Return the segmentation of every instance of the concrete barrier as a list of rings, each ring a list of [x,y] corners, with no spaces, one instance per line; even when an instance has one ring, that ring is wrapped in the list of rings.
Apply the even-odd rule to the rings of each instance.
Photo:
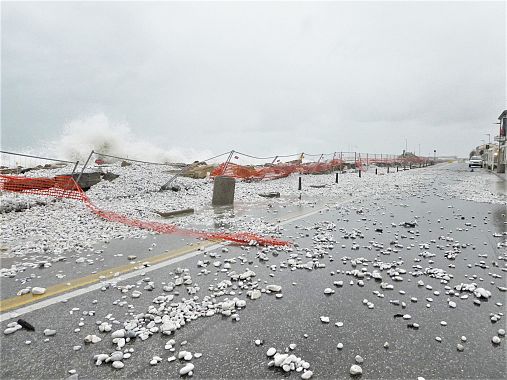
[[[223,176],[217,176],[214,180],[213,192],[212,205],[215,206],[233,205],[234,201],[235,187],[235,180],[233,177]]]
[[[186,208],[188,209],[184,209],[173,211],[167,211],[169,212],[161,211],[154,211],[162,217],[165,218],[170,218],[183,215],[194,213],[194,209],[192,208]]]
[[[78,180],[79,178],[78,184],[81,188],[83,191],[87,191],[92,186],[100,182],[102,178],[101,174],[103,173],[99,172],[92,172],[90,173],[83,173],[80,177],[79,173],[74,173],[73,176],[74,180]]]

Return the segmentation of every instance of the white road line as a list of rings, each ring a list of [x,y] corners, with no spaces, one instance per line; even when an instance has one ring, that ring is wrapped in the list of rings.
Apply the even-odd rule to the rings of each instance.
[[[0,314],[0,323],[55,304],[100,289],[104,286],[104,282],[99,282],[94,284],[57,296],[11,311]],[[108,280],[105,282],[120,282],[140,275],[143,273],[147,273],[187,259],[201,254],[204,252],[214,250],[232,244],[231,242],[224,242],[213,245],[202,250],[197,249],[184,255],[155,264],[151,266],[139,269]],[[327,205],[318,209],[292,218],[287,219],[276,224],[276,226],[282,226],[319,213],[331,208]],[[345,201],[334,203],[334,205],[343,204],[355,199],[355,197]]]
[[[41,309],[59,302],[73,298],[104,287],[104,283],[119,282],[141,275],[143,273],[147,273],[184,260],[198,255],[206,251],[217,249],[230,243],[219,243],[201,250],[197,249],[184,255],[155,264],[151,266],[139,269],[119,276],[108,280],[104,282],[99,282],[80,289],[44,300],[37,303],[26,306],[13,311],[7,312],[0,315],[0,322],[3,322],[9,319],[18,317],[27,313]]]

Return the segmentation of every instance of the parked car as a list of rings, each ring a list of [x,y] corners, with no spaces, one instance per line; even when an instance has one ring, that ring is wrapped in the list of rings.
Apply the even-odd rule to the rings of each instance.
[[[482,167],[483,165],[483,161],[481,157],[479,156],[472,156],[469,161],[469,167],[477,166],[478,167]]]

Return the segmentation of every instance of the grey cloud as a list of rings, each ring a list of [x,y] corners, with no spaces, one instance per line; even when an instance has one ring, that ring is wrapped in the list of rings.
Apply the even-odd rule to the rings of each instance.
[[[66,122],[102,112],[112,119],[128,123],[135,135],[164,147],[183,147],[220,152],[232,148],[261,155],[298,151],[329,152],[355,146],[363,151],[396,153],[402,150],[407,137],[411,151],[421,145],[421,153],[426,154],[435,148],[443,154],[465,155],[488,133],[495,133],[494,121],[505,105],[505,4],[501,2],[414,2],[232,3],[228,2],[164,3],[4,3],[2,7],[2,148],[18,149],[39,144],[42,139],[57,139]]]

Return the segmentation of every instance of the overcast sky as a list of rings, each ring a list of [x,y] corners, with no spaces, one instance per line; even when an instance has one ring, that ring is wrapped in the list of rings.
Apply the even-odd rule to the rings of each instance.
[[[220,153],[232,148],[252,154],[280,154],[304,151],[314,153],[353,150],[377,153],[401,153],[407,138],[409,150],[426,155],[436,149],[439,154],[467,156],[472,148],[498,131],[494,121],[506,106],[506,11],[504,2],[420,2],[230,3],[209,2],[203,3],[2,3],[2,71],[1,94],[2,148],[18,151],[60,139],[66,125],[78,120],[83,129],[100,118],[103,123],[89,128],[94,131],[119,123],[128,126],[136,139],[154,144],[163,149],[183,149]]]

